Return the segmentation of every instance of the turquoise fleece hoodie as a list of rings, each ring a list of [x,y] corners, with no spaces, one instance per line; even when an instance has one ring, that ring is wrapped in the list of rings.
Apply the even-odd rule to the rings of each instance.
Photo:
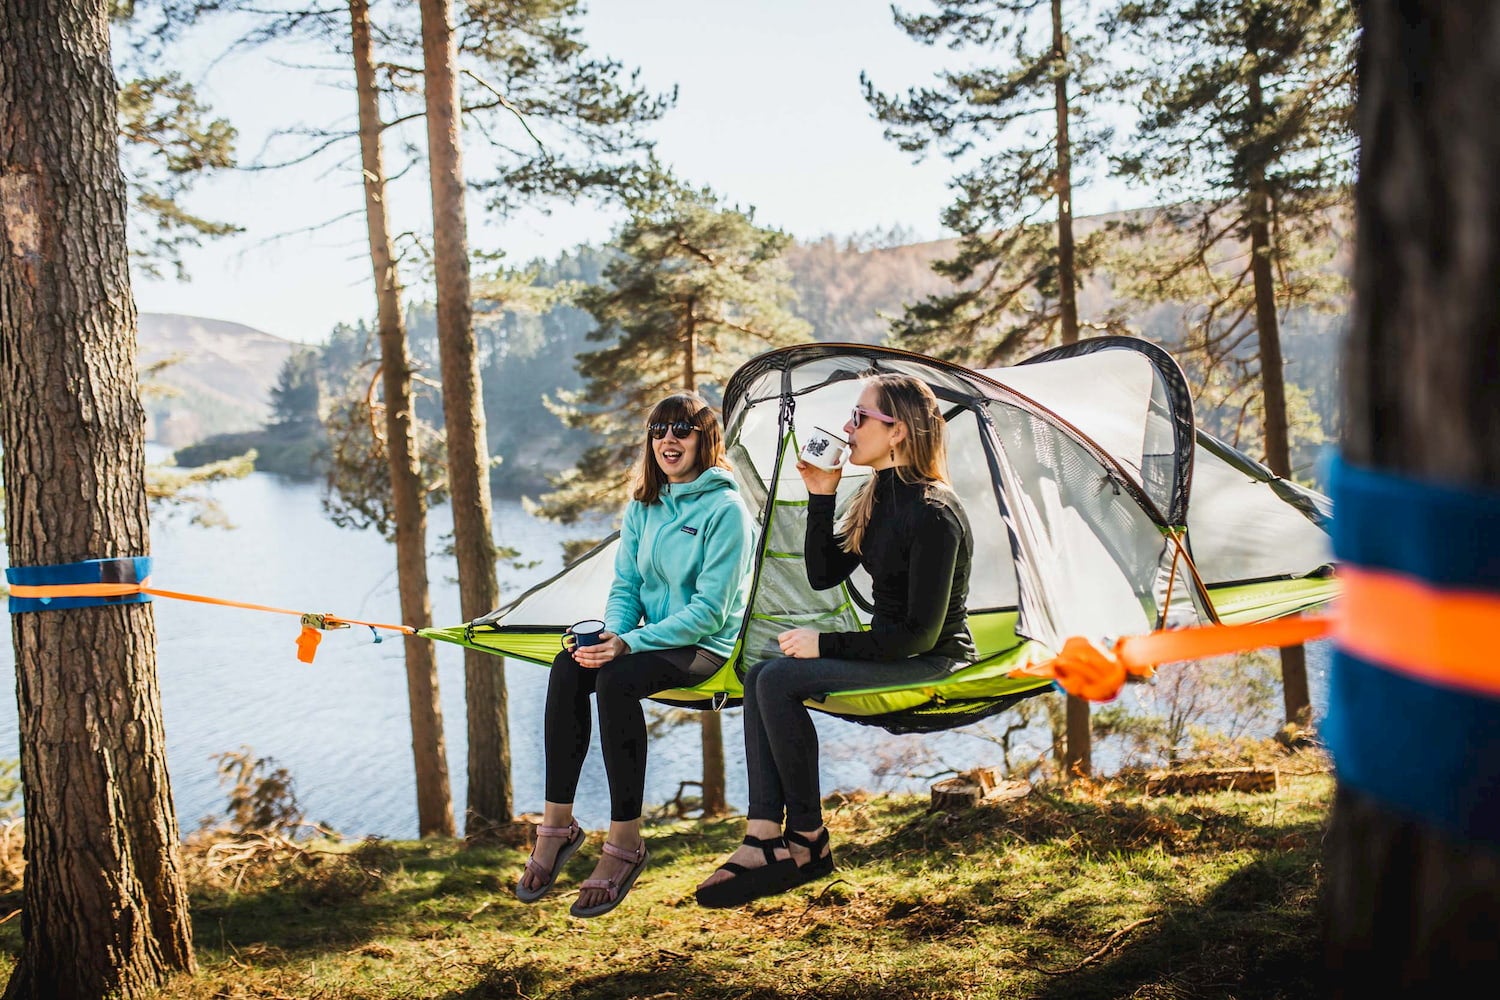
[[[665,485],[657,503],[647,505],[632,500],[625,513],[605,617],[608,629],[621,637],[633,652],[697,646],[728,658],[741,626],[749,594],[752,551],[751,517],[729,472],[716,467],[707,469],[692,482]]]

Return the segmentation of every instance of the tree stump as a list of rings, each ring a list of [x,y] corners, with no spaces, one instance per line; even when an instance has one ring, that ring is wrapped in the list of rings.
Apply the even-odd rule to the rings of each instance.
[[[1027,796],[1033,787],[1026,780],[1005,780],[1001,768],[987,767],[968,771],[935,783],[931,788],[931,812],[941,811],[954,812],[973,809],[981,805],[993,805]]]
[[[536,826],[542,822],[542,815],[538,813],[522,813],[509,822],[496,822],[486,821],[482,824],[471,822],[464,839],[466,847],[493,845],[530,849],[534,847]]]

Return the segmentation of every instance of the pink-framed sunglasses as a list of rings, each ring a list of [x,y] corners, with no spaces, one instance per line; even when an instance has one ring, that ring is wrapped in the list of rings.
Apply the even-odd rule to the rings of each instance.
[[[854,428],[858,428],[864,418],[871,418],[892,425],[897,422],[896,418],[876,410],[855,406],[851,412],[850,423]]]

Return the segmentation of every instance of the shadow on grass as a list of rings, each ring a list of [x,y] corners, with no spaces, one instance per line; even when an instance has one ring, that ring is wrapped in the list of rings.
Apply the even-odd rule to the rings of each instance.
[[[737,974],[726,975],[724,968],[702,968],[689,958],[660,960],[648,968],[612,968],[596,976],[553,982],[538,965],[489,969],[473,987],[441,995],[433,1000],[514,1000],[519,996],[565,996],[570,1000],[637,1000],[644,997],[690,997],[694,1000],[803,1000],[811,995],[823,1000],[909,1000],[914,996],[932,996],[935,982],[929,974],[888,973],[877,980],[845,978],[839,981],[791,982],[775,985],[754,982]]]
[[[502,873],[509,871],[518,852],[501,848],[466,849],[456,840],[394,845],[372,842],[346,854],[315,855],[316,861],[300,868],[295,865],[249,878],[239,891],[199,886],[192,891],[191,910],[197,946],[229,954],[253,948],[259,964],[274,965],[350,948],[396,928],[409,932],[416,917],[419,932],[435,933],[444,925],[463,920],[509,886]]]
[[[250,950],[259,965],[274,966],[346,951],[386,934],[411,938],[450,936],[482,914],[486,924],[506,933],[532,931],[538,911],[515,900],[513,892],[527,854],[514,848],[482,846],[466,848],[459,840],[393,844],[375,842],[346,855],[325,855],[306,869],[276,872],[238,892],[195,888],[190,905],[197,947],[229,955]],[[595,831],[559,878],[555,897],[577,887],[592,869],[601,852],[602,834]],[[651,836],[652,866],[669,866],[694,853],[697,837],[674,834]]]
[[[1071,851],[1114,854],[1123,858],[1166,850],[1173,853],[1191,853],[1196,850],[1273,850],[1287,843],[1318,839],[1323,819],[1314,817],[1295,824],[1267,809],[1250,807],[1232,812],[1206,810],[1201,814],[1156,809],[1147,801],[1082,801],[1037,790],[1026,798],[998,807],[983,807],[956,813],[930,812],[918,801],[906,800],[885,814],[891,833],[873,842],[845,844],[840,853],[852,865],[878,860],[897,863],[971,846],[993,851],[1000,837],[1028,844],[1065,842]]]
[[[1039,1000],[1083,1000],[1129,996],[1195,997],[1232,996],[1240,1000],[1295,1000],[1322,995],[1320,931],[1313,907],[1306,902],[1317,890],[1314,866],[1268,858],[1234,872],[1199,905],[1173,908],[1127,936],[1097,960],[1067,968],[1053,968],[1054,959],[1037,959],[1032,966],[1048,975],[1047,986],[1033,994]]]

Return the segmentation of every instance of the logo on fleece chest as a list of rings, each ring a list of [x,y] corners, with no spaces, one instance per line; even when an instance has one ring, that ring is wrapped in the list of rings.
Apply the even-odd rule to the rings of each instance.
[[[660,574],[669,580],[680,580],[686,578],[695,578],[701,566],[701,545],[699,539],[700,527],[685,520],[676,520],[660,525],[653,533],[647,545],[642,548],[643,563],[648,563]]]

